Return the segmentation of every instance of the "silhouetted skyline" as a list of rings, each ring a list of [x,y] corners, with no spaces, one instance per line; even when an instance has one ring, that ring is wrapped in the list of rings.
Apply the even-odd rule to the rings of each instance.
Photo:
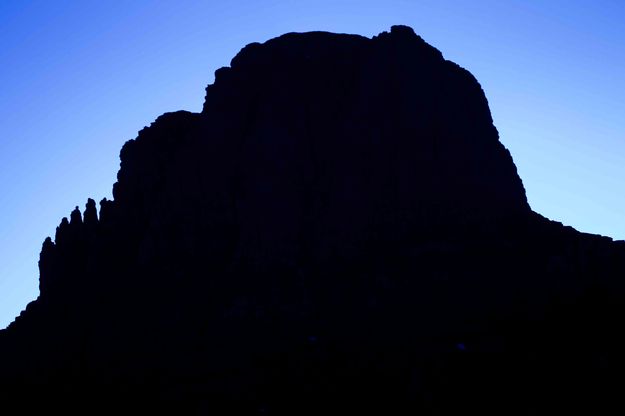
[[[624,136],[625,93],[624,6],[617,2],[534,2],[381,2],[357,1],[271,2],[236,1],[221,5],[204,2],[64,2],[33,1],[0,3],[0,77],[3,81],[0,97],[0,218],[0,327],[5,327],[26,304],[37,296],[37,257],[46,236],[52,236],[60,218],[89,198],[109,197],[119,163],[119,147],[163,112],[181,109],[200,111],[204,86],[212,81],[213,71],[227,63],[243,45],[293,31],[326,30],[371,36],[398,23],[410,25],[428,42],[437,46],[447,59],[455,61],[472,72],[484,87],[501,140],[510,150],[526,187],[529,204],[538,212],[581,230],[625,239],[624,200],[625,165]]]
[[[207,87],[201,112],[166,112],[122,146],[112,201],[88,199],[69,213],[43,245],[40,258],[40,293],[0,335],[0,409],[17,408],[27,414],[83,414],[285,415],[354,414],[485,415],[622,414],[625,361],[619,344],[625,313],[625,241],[579,232],[532,211],[511,154],[499,139],[484,91],[475,77],[405,25],[395,25],[372,37],[324,32],[291,33],[245,46]]]

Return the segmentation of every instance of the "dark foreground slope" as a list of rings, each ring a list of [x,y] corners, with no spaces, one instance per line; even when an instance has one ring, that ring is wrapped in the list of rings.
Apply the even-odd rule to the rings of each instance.
[[[405,26],[372,38],[324,33],[288,34],[261,44],[247,45],[228,67],[218,70],[200,114],[181,112],[163,115],[124,145],[113,201],[88,202],[84,214],[77,209],[59,225],[54,241],[45,240],[40,259],[40,295],[0,337],[0,408],[18,405],[22,412],[146,414],[474,414],[563,414],[574,409],[605,413],[612,407],[620,408],[625,364],[620,340],[624,313],[625,245],[607,238],[581,233],[532,213],[510,155],[499,141],[482,89],[469,72],[450,62]]]

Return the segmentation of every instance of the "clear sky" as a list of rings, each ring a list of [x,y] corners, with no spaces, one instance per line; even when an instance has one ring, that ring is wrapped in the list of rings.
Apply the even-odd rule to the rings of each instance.
[[[118,157],[121,145],[165,111],[201,111],[205,85],[212,82],[215,69],[229,64],[231,58],[247,43],[266,40],[286,32],[320,30],[373,36],[395,24],[407,24],[450,59],[471,71],[484,87],[502,142],[510,149],[534,210],[580,230],[625,240],[625,2],[620,0],[480,1],[409,0],[219,1],[128,1],[0,0],[0,327],[5,327],[38,292],[38,255],[43,241],[76,204],[83,208],[87,198],[109,197],[119,164]]]

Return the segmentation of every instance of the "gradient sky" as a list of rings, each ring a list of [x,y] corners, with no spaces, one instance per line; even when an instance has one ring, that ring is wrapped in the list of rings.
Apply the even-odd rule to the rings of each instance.
[[[320,30],[373,36],[395,24],[407,24],[450,59],[471,71],[484,87],[502,143],[510,149],[534,211],[583,231],[625,240],[625,3],[621,1],[440,1],[339,1],[183,1],[54,1],[0,0],[0,327],[5,327],[38,292],[38,255],[43,241],[76,204],[83,208],[87,198],[109,198],[119,165],[118,154],[123,143],[165,111],[201,110],[205,85],[212,82],[215,69],[229,64],[231,58],[247,43],[266,40],[286,32]]]

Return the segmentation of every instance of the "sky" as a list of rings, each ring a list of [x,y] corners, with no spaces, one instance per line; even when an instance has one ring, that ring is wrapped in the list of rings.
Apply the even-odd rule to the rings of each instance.
[[[407,24],[448,58],[472,72],[484,88],[502,143],[511,151],[532,208],[547,217],[586,232],[625,240],[625,2],[618,0],[518,1],[514,0],[472,1],[321,0],[129,1],[0,0],[0,328],[7,326],[27,303],[38,296],[38,256],[45,236],[54,236],[56,226],[77,204],[83,209],[87,198],[109,198],[119,165],[119,154],[122,144],[164,112],[182,110],[201,111],[205,86],[213,81],[214,70],[228,65],[232,57],[246,44],[293,32],[317,30],[373,36],[397,24]]]

